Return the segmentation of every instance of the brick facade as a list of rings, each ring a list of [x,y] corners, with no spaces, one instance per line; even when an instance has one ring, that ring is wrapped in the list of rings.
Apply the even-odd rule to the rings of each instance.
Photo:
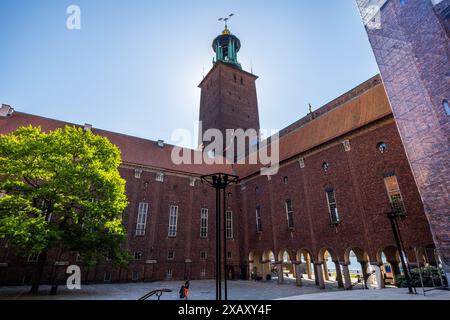
[[[436,246],[439,250],[448,274],[450,274],[450,202],[449,196],[450,188],[450,139],[450,116],[446,113],[443,103],[450,98],[450,47],[449,43],[450,21],[450,0],[408,0],[406,1],[387,1],[381,9],[380,28],[366,28],[371,42],[392,107],[394,116],[422,199]]]
[[[386,174],[396,175],[408,216],[400,225],[406,253],[411,264],[417,261],[413,249],[432,246],[432,238],[422,204],[380,77],[376,76],[282,131],[280,142],[280,170],[276,176],[259,176],[258,167],[247,165],[175,165],[170,157],[173,146],[156,144],[156,142],[92,128],[94,133],[106,136],[122,150],[121,176],[126,180],[126,190],[129,202],[123,221],[128,233],[127,248],[132,255],[139,252],[139,259],[131,262],[127,268],[114,270],[108,262],[93,268],[84,267],[81,261],[76,261],[76,253],[50,252],[44,280],[48,281],[55,261],[82,265],[83,282],[155,281],[169,279],[209,279],[214,277],[215,255],[215,195],[213,190],[199,181],[201,175],[217,172],[237,173],[241,179],[240,184],[228,189],[228,208],[233,214],[233,236],[228,242],[230,272],[233,278],[248,279],[255,266],[263,277],[271,258],[267,253],[272,251],[275,264],[283,260],[283,252],[287,251],[291,262],[297,265],[303,252],[309,252],[309,259],[318,266],[326,260],[325,251],[329,252],[336,263],[348,264],[350,250],[355,250],[361,262],[381,265],[385,262],[382,253],[394,267],[398,265],[398,257],[391,253],[394,241],[386,214],[391,208],[384,181]],[[255,82],[256,76],[218,61],[201,83],[200,118],[203,122],[203,129],[216,128],[221,130],[259,128],[259,121]],[[1,244],[0,249],[0,284],[21,284],[30,280],[34,265]],[[10,107],[2,106],[0,114],[0,134],[9,133],[24,125],[40,126],[46,131],[65,126],[64,122],[11,111]],[[334,191],[340,220],[338,225],[331,225],[326,193],[331,187]],[[140,202],[148,204],[145,233],[137,234],[136,227]],[[168,236],[170,206],[178,206],[177,236]],[[200,237],[200,213],[202,208],[208,209],[208,237]],[[288,228],[285,200],[291,199],[294,228]],[[262,230],[256,228],[256,207],[261,209]],[[58,279],[64,280],[64,267],[57,267]],[[383,141],[388,147],[383,154],[376,146]],[[163,181],[157,181],[157,175],[163,175]],[[323,163],[329,164],[325,171]]]

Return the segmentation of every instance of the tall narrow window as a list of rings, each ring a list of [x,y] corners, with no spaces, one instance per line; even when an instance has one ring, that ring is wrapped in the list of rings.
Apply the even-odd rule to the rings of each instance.
[[[450,116],[450,106],[448,100],[444,100],[443,102],[443,106],[444,110],[445,111],[447,116]]]
[[[395,213],[402,216],[406,215],[406,209],[405,209],[403,200],[398,183],[396,176],[392,174],[390,174],[386,176],[384,180],[388,195],[391,205],[392,208]]]
[[[177,226],[178,210],[178,206],[170,206],[169,224],[168,235],[170,237],[176,237],[177,233]]]
[[[201,209],[200,226],[200,237],[203,238],[207,238],[208,236],[208,209],[204,208]]]
[[[232,211],[226,211],[226,238],[228,239],[232,239],[233,237],[233,226],[232,215]]]
[[[136,236],[141,236],[145,235],[146,223],[147,219],[148,207],[148,203],[141,202],[139,205],[137,220],[136,229]]]
[[[39,254],[30,254],[27,259],[27,262],[37,262],[39,258]]]
[[[256,209],[256,231],[257,233],[261,233],[262,231],[262,224],[261,213],[261,209],[259,205]]]
[[[292,205],[292,201],[289,199],[285,201],[285,206],[287,217],[287,219],[288,229],[292,230],[293,228],[294,230],[293,210]]]
[[[105,272],[104,275],[104,282],[110,282],[111,280],[111,272]]]
[[[330,188],[329,188],[327,189],[326,190],[326,194],[329,212],[330,216],[331,224],[337,225],[340,221],[336,201],[334,189]]]

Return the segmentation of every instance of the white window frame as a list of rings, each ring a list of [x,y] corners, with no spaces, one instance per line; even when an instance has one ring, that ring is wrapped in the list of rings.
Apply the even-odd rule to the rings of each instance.
[[[140,179],[143,172],[143,170],[141,169],[135,169],[134,172],[134,176],[136,179]]]
[[[178,211],[178,206],[172,205],[169,209],[169,220],[168,233],[168,237],[176,237],[177,235],[177,231]]]
[[[231,210],[227,210],[226,213],[225,225],[226,229],[226,238],[229,239],[233,239],[233,213]]]
[[[258,206],[256,208],[256,231],[257,233],[261,233],[262,231],[262,223],[261,208],[262,207]]]
[[[160,172],[159,172],[155,174],[155,180],[158,182],[164,182],[164,177],[165,177],[164,173]]]
[[[138,208],[138,213],[137,218],[135,235],[138,236],[144,236],[146,231],[146,227],[148,212],[148,203],[144,202],[140,202]]]
[[[167,260],[170,260],[171,261],[175,259],[175,251],[171,250],[170,249],[167,253]]]
[[[289,230],[293,230],[295,225],[294,220],[294,212],[293,208],[292,201],[291,199],[287,199],[286,201],[285,199],[285,207],[287,222],[288,228]],[[288,203],[290,204],[290,208],[289,209]],[[291,224],[290,222],[292,222],[292,226]]]
[[[169,269],[167,269],[166,275],[166,279],[169,280],[171,280],[173,277],[173,271],[170,267]]]
[[[200,225],[200,238],[202,238],[203,239],[208,238],[208,209],[206,208],[201,208]]]
[[[338,212],[337,203],[336,194],[334,189],[329,189],[324,192],[326,193],[327,205],[330,217],[331,224],[338,224],[340,221],[339,210]],[[331,192],[333,195],[334,201],[331,201],[329,193]],[[333,215],[332,211],[334,207],[336,220],[333,219]]]

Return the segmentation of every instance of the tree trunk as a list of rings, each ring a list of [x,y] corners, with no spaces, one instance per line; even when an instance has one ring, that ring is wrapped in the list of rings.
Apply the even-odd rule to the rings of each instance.
[[[38,294],[39,288],[40,283],[41,281],[44,269],[47,258],[47,254],[48,253],[44,252],[40,254],[38,258],[37,265],[32,281],[32,285],[30,293],[33,294]]]

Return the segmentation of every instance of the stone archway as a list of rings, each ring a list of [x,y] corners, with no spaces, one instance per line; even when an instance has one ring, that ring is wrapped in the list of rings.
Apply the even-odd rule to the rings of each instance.
[[[385,287],[381,285],[381,271],[377,263],[371,264],[368,253],[360,247],[356,246],[353,246],[346,249],[344,256],[344,263],[341,263],[344,276],[344,287],[347,289],[351,289],[355,287],[366,288],[367,290],[370,286]],[[355,283],[352,283],[352,278],[355,279]]]
[[[277,280],[278,284],[280,284],[284,283],[285,279],[286,278],[290,278],[290,277],[294,278],[295,271],[293,266],[295,261],[293,261],[292,257],[292,253],[287,249],[283,249],[279,251],[277,258]]]
[[[379,249],[377,252],[377,261],[381,267],[381,271],[384,283],[387,285],[394,285],[395,287],[398,278],[402,273],[400,267],[400,257],[399,253],[397,249],[394,245],[389,245]]]
[[[314,262],[313,255],[309,249],[303,248],[299,250],[298,250],[296,255],[296,259],[297,261],[300,265],[300,275],[306,275],[307,279],[311,280],[315,279],[314,266]]]
[[[322,289],[325,289],[325,283],[337,283],[338,287],[344,287],[342,276],[338,255],[337,255],[335,250],[329,247],[323,247],[319,252],[317,261],[315,264],[316,284]]]
[[[439,263],[438,262],[437,255],[434,244],[430,244],[428,245],[423,246],[416,248],[415,249],[415,253],[418,266],[422,267],[433,266],[437,267]]]
[[[251,251],[249,254],[249,274],[250,280],[264,280],[263,271],[262,255],[259,253],[255,251]]]
[[[262,262],[262,273],[263,279],[264,281],[272,279],[274,274],[274,269],[276,262],[275,256],[272,250],[268,249],[263,252],[262,259],[261,264]]]

